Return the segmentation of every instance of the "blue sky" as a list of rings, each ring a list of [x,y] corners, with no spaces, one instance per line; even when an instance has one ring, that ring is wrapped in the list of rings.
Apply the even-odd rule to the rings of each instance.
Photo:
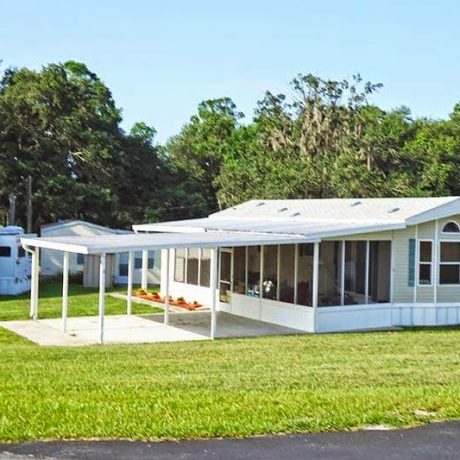
[[[110,0],[19,0],[15,2],[0,0],[2,11],[0,22],[0,57],[5,65],[39,68],[44,64],[72,59],[84,62],[103,79],[112,90],[118,106],[123,107],[124,127],[128,128],[136,121],[143,121],[157,128],[160,142],[177,132],[193,113],[201,100],[229,95],[249,118],[257,101],[266,90],[287,92],[289,80],[298,73],[316,73],[325,78],[348,78],[357,71],[367,80],[384,83],[384,88],[373,100],[387,109],[407,104],[417,116],[446,117],[460,98],[460,2],[453,0],[346,1],[252,0],[168,0]]]

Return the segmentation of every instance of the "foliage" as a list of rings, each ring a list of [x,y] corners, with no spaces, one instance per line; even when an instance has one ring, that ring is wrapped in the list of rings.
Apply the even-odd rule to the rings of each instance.
[[[134,223],[154,218],[151,213],[168,207],[169,202],[193,195],[179,186],[176,169],[154,144],[155,130],[142,123],[136,123],[128,135],[120,128],[121,110],[116,107],[110,91],[100,79],[83,64],[72,61],[62,64],[50,64],[40,71],[9,69],[4,74],[0,86],[0,206],[6,209],[8,193],[14,192],[18,199],[17,213],[19,224],[25,225],[25,201],[26,177],[30,175],[33,179],[34,230],[38,230],[41,224],[64,219],[79,218],[106,225],[129,227]],[[164,211],[159,217],[168,216]],[[171,187],[172,182],[179,190]]]

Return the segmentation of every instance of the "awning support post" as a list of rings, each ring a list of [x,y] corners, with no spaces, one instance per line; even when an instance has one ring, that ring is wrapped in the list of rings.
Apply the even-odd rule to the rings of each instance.
[[[166,249],[166,264],[165,268],[166,272],[165,283],[165,290],[164,311],[164,324],[167,325],[169,324],[169,295],[170,273],[170,249]]]
[[[317,333],[317,321],[318,299],[318,292],[319,270],[319,242],[314,242],[313,266],[313,288],[312,297],[313,319],[313,331]]]
[[[148,284],[148,280],[147,282],[148,276],[148,251],[143,249],[142,254],[142,272],[141,283],[141,287],[143,290],[147,290]]]
[[[215,339],[216,331],[216,305],[217,299],[216,292],[218,287],[217,282],[218,277],[217,268],[218,264],[217,261],[218,257],[218,253],[216,248],[212,248],[211,251],[210,277],[211,297],[211,322],[210,335],[211,339]]]
[[[38,317],[38,304],[39,282],[39,264],[40,250],[37,246],[32,253],[32,256],[31,290],[30,313],[30,317],[36,320]]]
[[[99,343],[102,344],[104,343],[104,326],[105,304],[105,285],[106,263],[106,254],[104,253],[100,255],[99,285]]]
[[[62,298],[62,328],[63,332],[67,332],[67,326],[68,304],[68,298],[69,276],[69,258],[70,254],[68,252],[64,252],[63,257],[63,275]]]
[[[134,253],[135,252],[131,251],[128,254],[128,274],[127,297],[127,315],[131,315],[132,313],[132,303],[133,287],[133,283],[134,261]]]

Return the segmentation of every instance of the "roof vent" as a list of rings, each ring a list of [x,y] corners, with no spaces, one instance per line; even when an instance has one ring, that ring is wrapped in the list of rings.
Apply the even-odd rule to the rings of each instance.
[[[256,206],[260,206],[265,205],[265,202],[261,201],[263,202],[259,202]]]
[[[400,210],[400,208],[398,207],[396,207],[391,209],[387,212],[391,213],[394,213]]]
[[[356,201],[352,203],[351,206],[354,207],[362,204],[362,202],[360,201]]]
[[[282,207],[284,208],[281,208],[277,211],[281,212],[284,212],[288,210],[288,208],[286,207]]]
[[[296,212],[292,214],[291,217],[295,217],[301,215],[301,213],[300,212]]]

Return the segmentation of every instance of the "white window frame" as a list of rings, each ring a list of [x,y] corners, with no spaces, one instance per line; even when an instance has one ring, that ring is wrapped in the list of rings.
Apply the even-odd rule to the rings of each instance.
[[[417,287],[432,287],[434,284],[434,270],[433,272],[434,264],[434,251],[435,245],[433,239],[425,239],[421,238],[416,240],[417,242],[417,261],[416,259],[417,265]],[[431,261],[429,262],[421,261],[421,250],[420,250],[422,242],[431,242]],[[429,284],[420,284],[420,265],[430,265],[431,269],[430,271],[431,275]]]
[[[460,230],[460,226],[457,221],[451,219],[443,223],[441,233],[447,235],[460,235],[460,232],[454,232],[444,231],[444,227],[450,223],[454,223]]]
[[[181,249],[185,249],[185,257],[183,257],[184,261],[184,281],[179,281],[175,279],[176,270],[177,258],[177,249],[178,248],[174,249],[174,272],[173,281],[174,283],[183,284],[188,284],[187,281],[187,274],[188,254],[188,248],[179,248]]]
[[[448,284],[444,283],[440,283],[441,270],[441,266],[444,265],[458,265],[460,268],[460,261],[456,262],[442,262],[441,256],[442,257],[441,249],[442,243],[455,243],[460,244],[460,239],[455,239],[457,240],[440,240],[439,243],[438,252],[439,256],[438,267],[438,274],[437,285],[444,288],[445,287],[452,287],[459,288],[460,286],[460,281],[459,279],[459,283],[452,283]]]
[[[204,286],[200,284],[201,276],[201,267],[203,248],[199,248],[198,263],[197,284],[193,284],[188,282],[188,270],[189,250],[195,248],[182,248],[185,249],[184,266],[184,280],[183,282],[175,280],[175,274],[177,259],[177,250],[174,251],[174,273],[173,282],[180,284],[186,284],[192,286],[196,286],[202,288],[209,289],[211,286]],[[219,277],[220,275],[220,267],[219,269]],[[225,247],[220,249],[225,250]]]

